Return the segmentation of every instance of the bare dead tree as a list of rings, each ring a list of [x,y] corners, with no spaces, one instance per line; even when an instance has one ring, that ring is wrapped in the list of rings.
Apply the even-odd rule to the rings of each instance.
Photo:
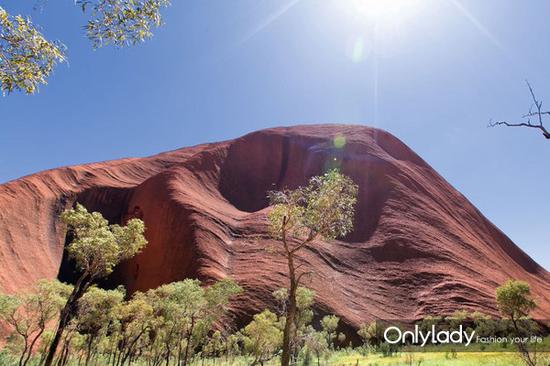
[[[530,83],[526,81],[533,103],[529,109],[528,113],[521,117],[527,121],[524,122],[512,123],[505,121],[498,121],[496,122],[490,121],[488,127],[504,126],[511,127],[525,127],[539,129],[543,135],[546,139],[550,139],[550,133],[543,124],[543,115],[550,115],[550,111],[542,111],[542,102],[537,99],[535,95],[532,87]],[[535,120],[532,122],[533,118]],[[535,108],[536,110],[532,109]]]

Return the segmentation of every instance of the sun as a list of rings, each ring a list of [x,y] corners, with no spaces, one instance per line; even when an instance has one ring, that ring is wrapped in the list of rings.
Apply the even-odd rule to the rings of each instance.
[[[342,0],[342,4],[346,4],[355,15],[362,17],[372,18],[379,21],[386,20],[399,20],[405,17],[412,15],[419,6],[419,0]]]

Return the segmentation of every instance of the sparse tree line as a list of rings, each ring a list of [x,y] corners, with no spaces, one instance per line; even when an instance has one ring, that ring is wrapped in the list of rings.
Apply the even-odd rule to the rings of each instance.
[[[203,347],[206,340],[220,338],[222,333],[218,330],[209,338],[216,323],[224,317],[229,298],[240,292],[240,287],[230,280],[223,280],[206,287],[201,287],[199,281],[189,279],[179,282],[171,283],[143,293],[138,291],[125,301],[125,292],[122,288],[106,290],[93,286],[79,299],[77,311],[65,327],[52,364],[59,365],[77,364],[88,365],[130,365],[139,360],[145,365],[188,365],[195,356],[198,348]],[[52,280],[38,282],[35,292],[21,295],[3,295],[1,299],[1,315],[3,322],[13,330],[9,336],[5,347],[13,354],[19,354],[18,365],[28,365],[37,345],[34,364],[44,365],[56,332],[52,324],[56,321],[71,290],[71,286]],[[217,349],[228,344],[224,341]]]
[[[288,305],[288,289],[280,289],[272,293],[277,306],[254,315],[251,321],[239,331],[234,328],[227,313],[232,298],[243,291],[233,280],[222,280],[203,287],[198,280],[187,279],[144,292],[137,292],[128,298],[123,288],[106,290],[92,285],[78,301],[77,312],[66,327],[54,359],[53,365],[107,365],[118,366],[138,364],[147,366],[205,364],[232,364],[237,357],[244,358],[249,365],[263,365],[281,356]],[[4,342],[4,358],[0,358],[0,362],[10,359],[13,365],[44,365],[55,331],[54,324],[74,287],[55,280],[40,280],[32,291],[17,295],[0,295],[0,317],[2,324],[11,330]],[[351,347],[351,343],[340,329],[340,319],[334,315],[327,315],[315,321],[313,308],[315,292],[300,286],[297,291],[297,310],[291,339],[290,364],[327,365],[331,353],[343,347]],[[525,322],[531,300],[521,294],[526,288],[521,282],[512,281],[499,288],[501,312],[510,311],[510,322],[503,322],[478,312],[458,311],[447,317],[426,317],[419,322],[421,329],[428,330],[434,324],[455,329],[460,325],[467,326],[481,336],[501,335],[505,336],[532,335],[534,322]],[[376,353],[391,356],[400,351],[400,347],[385,343],[379,323],[374,321],[362,325],[357,332],[363,344],[355,350],[363,354]],[[526,366],[540,365],[536,352],[526,347],[517,349]],[[518,307],[518,298],[526,305]]]
[[[12,295],[0,294],[0,334],[6,335],[0,342],[0,363],[23,366],[108,365],[184,366],[208,362],[231,364],[236,357],[244,357],[249,365],[263,365],[280,357],[280,365],[326,365],[332,352],[343,346],[351,347],[351,342],[341,330],[340,319],[333,314],[315,318],[313,309],[315,293],[302,285],[302,279],[312,273],[303,270],[297,254],[302,248],[315,245],[318,238],[331,239],[344,236],[351,231],[357,188],[349,178],[335,170],[311,179],[306,187],[269,193],[272,207],[268,217],[273,237],[280,244],[271,250],[285,258],[288,265],[288,287],[273,292],[274,307],[254,315],[249,323],[238,331],[229,315],[231,301],[244,290],[230,278],[203,285],[197,279],[186,279],[143,292],[127,293],[123,287],[109,290],[96,287],[97,280],[109,275],[117,264],[136,255],[146,244],[144,223],[139,219],[131,219],[123,225],[112,225],[98,212],[89,212],[80,204],[63,212],[61,218],[67,225],[69,242],[66,249],[79,274],[73,286],[54,280],[39,280],[32,290]],[[530,332],[523,324],[535,306],[526,283],[510,280],[497,290],[496,300],[502,315],[512,323],[507,329],[494,329],[499,323],[480,313],[457,312],[444,320],[450,325],[468,324],[480,334],[493,334],[499,331],[520,335]],[[361,325],[357,333],[363,342],[360,352],[379,352],[389,357],[399,349],[383,341],[378,322]],[[537,354],[527,347],[518,346],[518,351],[527,366],[538,366]],[[421,323],[422,328],[441,323],[443,318],[427,317]]]

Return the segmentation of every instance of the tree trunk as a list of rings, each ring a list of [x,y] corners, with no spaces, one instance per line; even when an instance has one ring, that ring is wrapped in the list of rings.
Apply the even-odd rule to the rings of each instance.
[[[59,320],[54,337],[48,351],[44,366],[52,366],[55,355],[65,329],[74,315],[78,301],[83,295],[92,282],[92,278],[86,274],[83,274],[78,280],[74,288],[65,305],[61,311]]]
[[[93,337],[91,336],[90,335],[87,344],[87,353],[85,361],[85,366],[88,366],[91,357],[92,351]]]
[[[517,342],[517,347],[525,363],[529,366],[536,366],[536,362],[531,358],[530,352],[528,348],[524,343],[520,342],[518,344]],[[516,319],[513,318],[515,317],[511,317],[512,323],[517,336],[519,337],[523,337],[523,335],[517,323]]]
[[[192,316],[191,321],[191,325],[188,333],[186,346],[185,348],[183,361],[182,366],[187,366],[188,362],[190,347],[195,324],[195,318],[196,317]]]
[[[22,366],[26,355],[27,354],[28,346],[28,337],[26,336],[24,336],[24,347],[18,363],[19,366]]]
[[[294,261],[293,254],[288,254],[288,264],[290,284],[288,312],[287,313],[283,335],[283,351],[281,359],[281,366],[289,366],[290,362],[291,352],[291,336],[293,333],[293,329],[295,321],[296,311],[296,299],[297,281],[295,271]]]
[[[33,349],[37,341],[43,333],[45,328],[41,327],[40,331],[37,333],[31,343],[27,352],[28,353],[27,356],[22,365],[24,366],[27,365],[28,362],[32,354]]]

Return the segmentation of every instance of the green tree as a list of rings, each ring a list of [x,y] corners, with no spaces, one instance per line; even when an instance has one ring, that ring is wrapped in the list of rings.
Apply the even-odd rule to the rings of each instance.
[[[537,306],[531,296],[529,285],[525,282],[511,279],[496,289],[496,299],[498,308],[502,315],[511,321],[515,336],[525,336],[525,325],[529,325],[530,322],[525,322],[526,318],[533,309]],[[516,345],[523,360],[528,366],[537,366],[536,353],[531,353],[527,345],[522,342],[517,342]]]
[[[15,16],[10,15],[0,6],[0,87],[3,94],[9,93],[15,90],[23,91],[30,95],[38,89],[39,84],[47,84],[46,79],[51,73],[56,63],[65,61],[65,46],[59,42],[48,41],[37,29],[30,20],[19,15]]]
[[[46,330],[49,323],[57,317],[71,290],[71,286],[62,283],[56,280],[40,280],[35,285],[31,292],[14,295],[10,295],[0,294],[0,319],[12,328],[15,339],[22,341],[20,356],[18,366],[27,365],[37,342]]]
[[[135,292],[130,300],[119,305],[115,311],[116,317],[119,324],[117,348],[114,359],[116,361],[115,365],[122,366],[131,362],[142,345],[148,344],[150,333],[154,328],[156,324],[154,314],[154,308],[146,294],[139,292]]]
[[[125,291],[121,288],[113,290],[106,290],[93,286],[91,286],[78,302],[78,313],[75,319],[75,327],[77,331],[85,336],[85,354],[86,352],[85,365],[87,366],[96,349],[98,342],[102,336],[107,335],[109,325],[115,321],[115,310],[124,302]]]
[[[471,315],[475,329],[476,334],[481,337],[487,337],[496,334],[498,328],[498,324],[496,320],[491,318],[491,316],[482,313],[475,310]]]
[[[263,364],[274,357],[276,351],[280,348],[282,341],[282,336],[281,325],[279,322],[277,315],[268,310],[265,310],[261,313],[254,315],[253,319],[242,331],[244,339],[245,350],[254,357],[252,365]]]
[[[496,290],[496,300],[500,313],[513,321],[526,317],[536,306],[536,305],[530,294],[530,287],[526,282],[514,280],[509,280]]]
[[[31,20],[20,15],[13,16],[0,6],[0,88],[4,94],[14,91],[23,91],[30,95],[37,91],[40,84],[47,84],[47,80],[57,63],[64,62],[66,48],[60,41],[48,41],[38,30]],[[86,35],[95,49],[110,44],[120,47],[140,43],[152,37],[152,30],[162,24],[161,9],[170,5],[170,0],[75,0],[84,13],[89,14],[89,19],[85,27]]]
[[[339,324],[340,318],[334,315],[327,315],[322,318],[321,322],[321,326],[326,335],[327,339],[327,343],[330,349],[334,349],[334,342],[337,336],[337,329]]]
[[[469,318],[469,313],[465,310],[456,310],[455,312],[446,318],[446,322],[447,322],[450,329],[455,329],[464,324],[464,322],[468,320]]]
[[[326,354],[329,350],[329,345],[327,341],[328,338],[326,332],[319,332],[312,328],[313,327],[308,327],[308,331],[306,332],[305,341],[305,348],[309,351],[315,354],[317,361],[317,366],[320,366],[320,360],[322,356]]]
[[[313,311],[311,308],[314,302],[315,293],[313,290],[303,287],[298,287],[296,291],[296,315],[294,320],[293,333],[291,337],[291,359],[295,359],[298,355],[299,349],[305,341],[307,329],[313,318]],[[280,304],[280,319],[284,322],[287,316],[289,297],[288,289],[282,288],[273,292],[273,295]]]
[[[217,329],[208,339],[208,340],[203,347],[202,356],[205,357],[217,358],[221,356],[222,352],[224,352],[224,341],[221,332]]]
[[[77,303],[94,281],[110,274],[118,263],[137,254],[147,243],[143,234],[145,229],[143,221],[136,219],[129,220],[126,226],[112,225],[98,212],[89,213],[83,205],[77,204],[75,208],[67,210],[62,213],[61,218],[68,226],[73,237],[72,241],[67,247],[68,256],[74,261],[80,273],[72,292],[61,312],[56,330],[45,361],[45,366],[51,366],[64,330],[77,312]]]
[[[328,240],[342,237],[352,231],[353,224],[354,209],[358,187],[347,177],[335,170],[333,170],[321,176],[311,178],[308,185],[294,190],[287,190],[270,192],[269,197],[272,208],[268,215],[272,236],[282,243],[282,247],[279,251],[287,261],[289,282],[289,299],[283,339],[283,351],[281,360],[282,366],[288,366],[290,362],[292,337],[295,332],[294,327],[297,308],[296,299],[296,292],[302,278],[307,272],[297,273],[297,253],[306,246],[314,244],[315,239],[323,239]]]
[[[154,359],[163,357],[168,365],[172,356],[176,357],[178,365],[188,365],[196,349],[203,344],[214,325],[225,315],[230,299],[241,292],[242,290],[233,280],[227,279],[219,281],[207,287],[202,287],[200,281],[191,279],[181,281],[161,286],[157,289],[148,291],[147,296],[157,318],[157,336],[155,349],[150,349]]]
[[[365,347],[373,346],[375,347],[379,345],[380,341],[380,331],[376,321],[373,321],[369,323],[362,324],[357,332],[357,333],[362,340]]]

